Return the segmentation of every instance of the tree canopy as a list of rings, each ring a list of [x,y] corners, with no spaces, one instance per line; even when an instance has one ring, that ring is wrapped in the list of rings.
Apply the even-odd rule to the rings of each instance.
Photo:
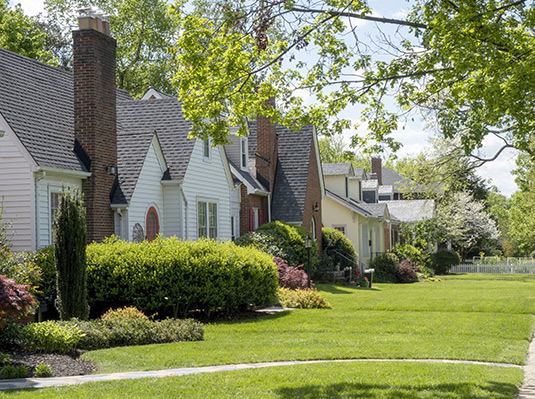
[[[224,142],[229,124],[245,127],[245,117],[261,113],[289,126],[312,122],[326,132],[339,131],[354,125],[353,120],[339,116],[343,110],[357,103],[364,105],[360,116],[367,122],[367,133],[353,137],[353,146],[367,144],[373,152],[386,147],[396,149],[399,145],[389,134],[411,110],[420,109],[430,113],[437,129],[446,137],[458,136],[466,153],[477,151],[486,135],[495,135],[503,139],[503,148],[512,147],[530,152],[527,142],[533,136],[532,109],[535,104],[533,64],[535,59],[533,51],[535,11],[529,0],[477,0],[463,1],[415,0],[408,3],[411,9],[405,19],[377,18],[366,1],[321,0],[315,1],[288,1],[268,0],[258,1],[226,0],[207,6],[201,2],[181,2],[171,10],[181,26],[181,34],[173,53],[177,68],[173,79],[183,101],[185,116],[194,122],[194,134],[202,137],[210,135],[218,142]],[[361,20],[374,21],[380,28],[378,39],[370,41],[359,26]],[[277,110],[264,107],[264,101],[273,95],[278,99]],[[310,105],[304,101],[303,94],[314,98]],[[390,35],[384,26],[391,26],[395,35]]]

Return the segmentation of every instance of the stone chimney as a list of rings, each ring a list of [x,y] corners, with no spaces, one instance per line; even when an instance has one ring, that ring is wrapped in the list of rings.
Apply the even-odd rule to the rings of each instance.
[[[373,157],[371,161],[372,163],[372,173],[374,173],[375,174],[378,181],[378,185],[382,185],[382,162],[381,158],[377,157]]]
[[[256,164],[257,177],[261,183],[265,185],[268,190],[272,193],[275,176],[278,153],[278,142],[275,125],[272,124],[270,119],[263,116],[257,116],[257,141]],[[275,108],[275,99],[272,97],[265,102],[265,107],[271,107]]]
[[[117,162],[116,91],[116,42],[110,35],[109,25],[102,13],[89,8],[79,10],[78,30],[73,31],[74,110],[75,151],[91,173],[90,177],[83,181],[82,188],[86,210],[87,233],[88,241],[100,241],[114,233],[114,216],[111,206],[111,193],[116,182]]]

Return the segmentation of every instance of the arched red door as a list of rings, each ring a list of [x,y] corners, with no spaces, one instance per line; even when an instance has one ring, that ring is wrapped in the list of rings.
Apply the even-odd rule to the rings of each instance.
[[[150,207],[147,213],[146,222],[146,237],[149,242],[155,239],[159,233],[159,220],[157,212],[154,207]]]

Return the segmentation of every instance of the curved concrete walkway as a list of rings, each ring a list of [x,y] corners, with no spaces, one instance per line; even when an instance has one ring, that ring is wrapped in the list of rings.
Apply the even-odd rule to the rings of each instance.
[[[67,377],[37,378],[16,379],[8,380],[0,380],[0,390],[34,388],[42,388],[54,386],[68,385],[91,382],[147,378],[157,378],[226,371],[294,365],[342,362],[406,362],[439,363],[467,364],[514,368],[522,368],[518,365],[498,363],[456,360],[434,359],[340,359],[338,360],[283,361],[277,362],[251,363],[189,368],[183,368],[152,371],[142,371],[106,374],[96,374]],[[521,398],[529,399],[535,398],[535,396],[526,396]],[[535,371],[535,365],[533,365],[533,371]]]

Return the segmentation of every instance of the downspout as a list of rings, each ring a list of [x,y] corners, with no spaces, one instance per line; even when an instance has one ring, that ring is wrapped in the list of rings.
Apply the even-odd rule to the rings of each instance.
[[[34,230],[35,238],[35,249],[39,249],[39,228],[38,221],[39,223],[38,201],[38,193],[39,181],[41,181],[46,175],[46,171],[42,170],[41,171],[41,176],[36,175],[35,182],[34,187],[35,185],[34,192],[34,199],[35,203],[34,207],[35,217],[35,232]]]
[[[268,222],[271,222],[271,194],[268,194]]]
[[[187,213],[188,204],[183,188],[182,183],[178,186],[180,187],[180,191],[184,204],[183,216],[184,224],[184,237],[183,235],[184,240],[188,240],[188,211]]]

